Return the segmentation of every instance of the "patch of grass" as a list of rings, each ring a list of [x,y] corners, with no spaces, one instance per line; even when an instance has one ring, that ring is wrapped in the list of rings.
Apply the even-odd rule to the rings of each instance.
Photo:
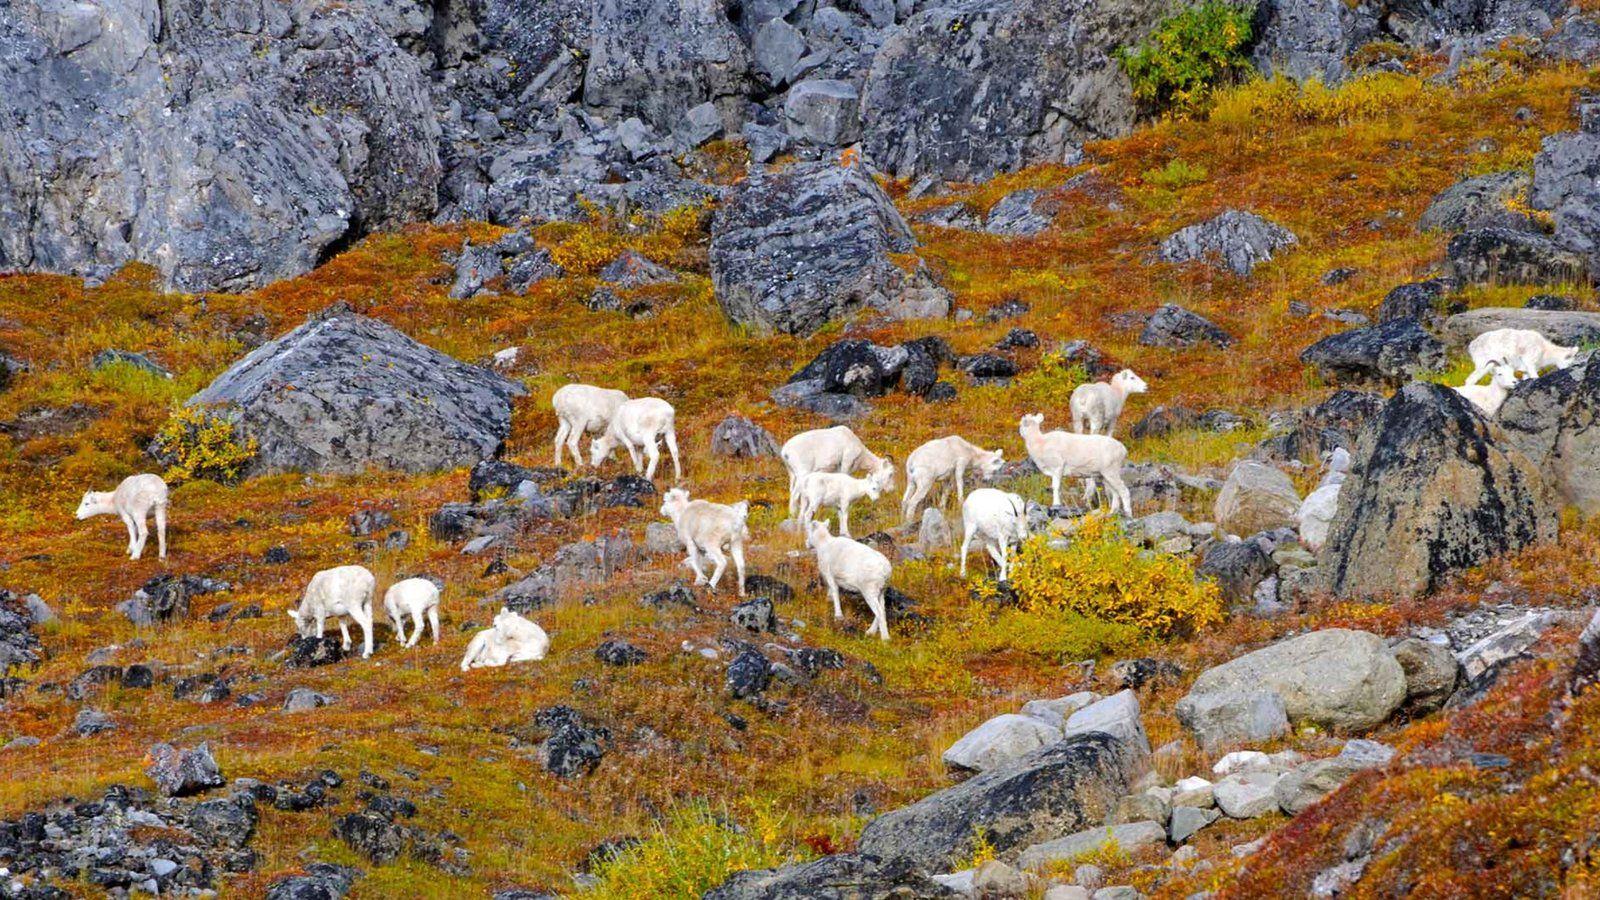
[[[753,833],[733,823],[725,814],[717,814],[704,804],[693,804],[673,810],[653,835],[599,863],[594,872],[599,882],[579,896],[596,900],[630,900],[639,897],[699,897],[735,871],[771,867],[786,861],[786,855],[770,843],[777,831],[770,823],[758,823]]]
[[[1147,169],[1142,175],[1143,180],[1148,184],[1170,190],[1175,190],[1205,182],[1210,172],[1203,164],[1191,163],[1180,158],[1173,158],[1164,167]]]

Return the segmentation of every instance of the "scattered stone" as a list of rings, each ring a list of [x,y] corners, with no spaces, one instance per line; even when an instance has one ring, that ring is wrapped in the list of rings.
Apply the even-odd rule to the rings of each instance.
[[[145,772],[155,783],[164,796],[173,797],[186,796],[226,784],[206,742],[192,749],[183,749],[161,742],[149,749],[146,758],[148,764]]]
[[[1163,241],[1158,255],[1164,261],[1177,263],[1199,261],[1220,265],[1241,276],[1249,275],[1258,265],[1272,259],[1276,252],[1298,243],[1296,236],[1288,230],[1257,215],[1230,208],[1209,220],[1183,228]]]
[[[1231,818],[1240,819],[1252,819],[1278,811],[1279,806],[1275,793],[1276,785],[1283,776],[1277,772],[1253,771],[1229,775],[1216,784],[1213,789],[1214,798],[1219,809]]]
[[[1164,304],[1149,318],[1137,340],[1141,345],[1178,349],[1190,349],[1202,343],[1208,343],[1220,348],[1225,348],[1235,344],[1235,338],[1205,318],[1185,308],[1172,304]]]
[[[1018,857],[1018,865],[1024,869],[1037,869],[1059,861],[1072,861],[1094,853],[1114,843],[1123,852],[1133,852],[1143,847],[1165,843],[1168,831],[1161,823],[1150,821],[1123,824],[1094,827],[1025,848]]]
[[[83,708],[78,711],[72,727],[74,732],[82,737],[87,737],[97,734],[117,729],[118,725],[107,713],[87,708]]]
[[[728,666],[726,680],[729,693],[737,699],[747,699],[758,696],[765,690],[772,676],[772,665],[760,652],[753,649],[746,649],[738,654]]]
[[[606,665],[621,667],[633,666],[644,662],[648,654],[642,649],[624,640],[616,639],[610,639],[601,643],[595,650],[595,658]]]
[[[1208,695],[1271,691],[1280,697],[1291,724],[1307,722],[1334,729],[1363,730],[1385,722],[1406,698],[1405,673],[1381,638],[1371,633],[1342,629],[1325,629],[1280,641],[1202,672],[1181,704],[1197,714]]]
[[[736,626],[752,633],[772,632],[777,630],[777,618],[774,605],[770,597],[756,596],[735,606],[730,615],[730,621]]]
[[[1422,716],[1442,708],[1454,692],[1460,675],[1460,666],[1447,645],[1412,638],[1400,642],[1392,648],[1396,660],[1400,663],[1406,679],[1406,695],[1405,710],[1414,716]]]
[[[774,437],[764,428],[741,416],[729,415],[716,426],[712,433],[711,448],[714,455],[741,458],[776,457],[779,451],[779,447]]]
[[[1222,815],[1217,809],[1205,809],[1194,806],[1182,806],[1173,809],[1168,826],[1168,839],[1175,844],[1183,844],[1199,831],[1217,820]]]
[[[592,772],[603,758],[610,739],[609,729],[588,722],[581,714],[567,706],[555,706],[541,711],[534,716],[535,725],[548,731],[550,735],[539,746],[540,763],[547,771],[559,777],[571,777]]]
[[[1283,699],[1275,692],[1270,690],[1226,690],[1212,693],[1184,696],[1175,709],[1180,722],[1193,733],[1204,752],[1211,753],[1234,745],[1263,743],[1289,734],[1289,722]]]
[[[297,687],[290,690],[285,699],[283,706],[285,711],[294,712],[301,712],[319,708],[330,705],[334,702],[332,697],[307,688]]]
[[[1532,179],[1525,171],[1511,170],[1470,177],[1447,188],[1435,197],[1418,221],[1418,230],[1457,232],[1476,228],[1501,227],[1517,230],[1532,230],[1534,224],[1525,213],[1514,211],[1507,201],[1524,198]]]
[[[342,646],[342,639],[337,633],[331,634],[325,633],[322,638],[296,636],[289,641],[283,661],[284,665],[291,668],[312,668],[339,662],[345,658],[346,653]]]
[[[1250,535],[1279,528],[1294,528],[1301,500],[1288,476],[1275,467],[1251,460],[1246,460],[1235,464],[1214,503],[1213,514],[1217,526],[1230,534]]]

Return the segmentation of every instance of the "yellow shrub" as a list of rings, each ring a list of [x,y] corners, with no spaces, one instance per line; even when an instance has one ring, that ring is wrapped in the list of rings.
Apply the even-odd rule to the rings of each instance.
[[[590,225],[579,225],[572,229],[571,233],[551,249],[551,259],[571,275],[592,275],[615,258],[623,248],[623,243],[618,236],[602,228]]]
[[[1259,79],[1223,93],[1218,97],[1210,117],[1216,124],[1240,127],[1287,121],[1315,124],[1341,124],[1378,118],[1399,111],[1411,113],[1437,105],[1445,95],[1445,90],[1415,75],[1387,72],[1371,72],[1332,88],[1315,78],[1300,84],[1279,75],[1271,79]]]
[[[663,897],[698,897],[727,878],[733,871],[772,867],[786,860],[769,842],[780,831],[769,823],[758,825],[759,835],[740,829],[699,802],[673,811],[656,834],[596,865],[597,884],[579,896],[600,900],[610,898]]]
[[[168,466],[165,476],[169,482],[178,483],[199,479],[228,483],[237,480],[259,449],[254,437],[241,440],[232,422],[203,408],[179,406],[157,433],[151,449],[154,456]]]
[[[1175,556],[1145,552],[1125,540],[1114,520],[1097,514],[1086,517],[1066,549],[1053,549],[1042,534],[1025,542],[1011,571],[1011,582],[1026,607],[1070,610],[1107,621],[1130,624],[1157,638],[1183,637],[1223,620],[1222,594],[1214,583],[1196,580],[1189,564]]]

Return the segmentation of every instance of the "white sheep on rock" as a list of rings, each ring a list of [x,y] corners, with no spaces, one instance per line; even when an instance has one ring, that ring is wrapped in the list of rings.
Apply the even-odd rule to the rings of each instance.
[[[597,467],[608,458],[613,449],[620,446],[627,450],[636,470],[652,481],[660,458],[660,445],[663,441],[670,453],[674,471],[674,480],[681,480],[682,474],[675,432],[675,411],[671,404],[659,398],[650,397],[627,400],[618,407],[607,429],[591,443],[591,463]],[[648,460],[647,466],[641,461],[641,451]]]
[[[439,609],[441,589],[430,579],[413,577],[402,580],[390,586],[384,596],[384,606],[395,633],[397,642],[406,647],[414,647],[423,633],[425,617],[431,627],[433,642],[436,646],[440,639]],[[404,621],[409,615],[414,625],[414,630],[408,639]]]
[[[1550,367],[1565,369],[1573,363],[1579,351],[1579,347],[1563,347],[1552,342],[1536,331],[1525,329],[1501,328],[1485,332],[1472,340],[1467,348],[1475,367],[1463,385],[1475,385],[1490,371],[1491,363],[1499,361],[1510,367],[1513,373],[1522,372],[1525,379],[1537,378],[1542,369]]]
[[[347,623],[355,622],[363,631],[363,658],[371,657],[373,647],[373,602],[377,582],[373,573],[360,565],[346,565],[319,571],[309,581],[298,607],[287,612],[294,621],[300,637],[323,637],[325,619],[334,618],[338,623],[342,637],[342,647],[347,651],[352,647]]]
[[[965,498],[962,508],[964,537],[962,542],[960,573],[965,578],[970,547],[976,537],[981,548],[987,551],[999,568],[998,578],[1005,581],[1009,576],[1009,561],[1008,548],[1014,544],[1019,544],[1027,538],[1026,503],[1019,495],[990,488],[981,488],[975,490]]]
[[[907,456],[905,464],[907,483],[901,506],[902,517],[907,524],[912,522],[919,506],[938,483],[946,479],[954,480],[958,501],[965,501],[964,479],[967,472],[972,470],[985,479],[992,478],[1004,464],[1003,450],[986,451],[958,436],[953,435],[928,441],[918,447]]]
[[[1491,360],[1486,364],[1492,378],[1488,385],[1475,384],[1469,381],[1454,389],[1483,413],[1486,417],[1493,418],[1517,382],[1512,366],[1500,360]]]
[[[1348,451],[1342,446],[1324,454],[1323,460],[1327,468],[1319,486],[1308,495],[1297,510],[1296,517],[1301,543],[1312,552],[1318,552],[1324,546],[1337,510],[1338,497],[1352,460]]]
[[[730,505],[690,499],[689,491],[677,488],[666,491],[660,510],[661,514],[671,520],[688,554],[686,562],[696,575],[696,584],[707,584],[714,593],[727,565],[727,559],[722,550],[726,546],[735,564],[739,596],[745,596],[745,575],[744,542],[749,539],[747,523],[749,505],[746,500]],[[703,552],[711,560],[715,569],[708,580],[702,568],[700,557]]]
[[[808,533],[809,527],[820,508],[831,505],[838,509],[840,535],[850,538],[849,521],[849,510],[852,503],[863,498],[876,501],[887,490],[892,487],[894,470],[892,461],[885,457],[885,464],[875,469],[866,478],[858,478],[848,474],[833,472],[812,472],[801,481],[799,518],[803,533]]]
[[[841,425],[829,428],[806,431],[792,437],[784,443],[779,454],[789,475],[789,513],[792,517],[798,513],[801,481],[812,472],[852,473],[859,467],[871,472],[891,467],[890,463],[872,453],[849,427]]]
[[[135,560],[140,558],[149,535],[147,517],[153,513],[158,539],[158,558],[166,558],[166,527],[169,492],[166,483],[157,475],[146,473],[126,477],[113,492],[85,492],[76,513],[76,519],[81,520],[100,515],[116,514],[126,526],[129,535],[128,550],[129,558]]]
[[[561,466],[564,447],[570,450],[575,467],[582,467],[583,460],[578,441],[586,433],[600,434],[605,432],[617,410],[629,397],[622,391],[575,383],[563,386],[554,393],[551,402],[559,422],[555,442],[554,465]]]
[[[1124,369],[1114,374],[1108,382],[1082,384],[1074,389],[1069,402],[1074,432],[1111,436],[1129,395],[1147,392],[1147,384],[1130,369]]]
[[[537,624],[504,607],[495,617],[492,627],[479,632],[469,644],[460,666],[462,671],[476,668],[505,666],[509,663],[541,660],[546,656],[550,643],[547,633]]]
[[[1127,458],[1127,450],[1121,442],[1108,436],[1070,433],[1062,431],[1042,432],[1043,414],[1023,415],[1019,423],[1019,430],[1030,457],[1036,466],[1051,479],[1053,505],[1060,505],[1060,485],[1062,477],[1086,477],[1087,481],[1084,498],[1087,504],[1095,494],[1095,478],[1104,478],[1112,501],[1111,506],[1113,514],[1120,508],[1123,513],[1131,516],[1131,496],[1121,477],[1121,470]]]
[[[892,570],[889,560],[880,552],[848,537],[831,536],[826,522],[813,522],[808,533],[808,544],[815,552],[819,574],[827,587],[836,620],[843,616],[840,600],[840,588],[858,591],[875,617],[865,632],[869,635],[875,632],[885,641],[889,640],[885,593]]]

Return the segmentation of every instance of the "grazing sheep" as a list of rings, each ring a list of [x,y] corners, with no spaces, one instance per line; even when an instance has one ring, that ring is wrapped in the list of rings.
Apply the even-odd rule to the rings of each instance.
[[[483,667],[499,667],[515,662],[542,660],[548,652],[550,640],[546,632],[537,624],[504,607],[494,618],[492,627],[479,632],[469,644],[461,664],[461,671]]]
[[[1537,378],[1542,368],[1553,366],[1564,370],[1573,363],[1579,351],[1578,347],[1562,347],[1550,341],[1537,331],[1525,329],[1501,328],[1486,332],[1473,339],[1467,348],[1475,367],[1464,382],[1464,386],[1476,385],[1490,370],[1490,363],[1498,360],[1509,366],[1513,373],[1522,372],[1525,378]]]
[[[1120,474],[1127,457],[1127,450],[1121,442],[1108,436],[1073,434],[1062,431],[1041,432],[1043,414],[1023,415],[1019,423],[1019,430],[1031,459],[1040,470],[1051,478],[1053,505],[1060,505],[1060,483],[1063,476],[1086,477],[1085,504],[1094,496],[1096,477],[1103,478],[1111,495],[1113,514],[1120,507],[1123,513],[1131,516],[1131,498]]]
[[[999,567],[999,579],[1003,581],[1009,577],[1008,547],[1012,544],[1019,544],[1028,537],[1025,501],[1019,495],[990,488],[979,488],[965,498],[962,507],[964,535],[961,550],[960,576],[965,577],[969,550],[975,536],[979,538],[981,547],[986,550]]]
[[[959,501],[965,501],[964,480],[965,474],[970,468],[986,479],[993,477],[1004,463],[1002,450],[986,451],[958,436],[953,435],[928,441],[917,448],[907,457],[905,464],[907,482],[901,509],[904,521],[908,524],[912,522],[918,507],[938,482],[953,477]]]
[[[560,424],[555,438],[554,466],[561,466],[564,447],[570,450],[576,469],[583,465],[579,444],[580,437],[586,433],[604,433],[609,426],[617,410],[628,398],[625,392],[576,383],[563,386],[555,392],[551,402]]]
[[[803,432],[785,442],[779,454],[789,475],[789,515],[794,516],[798,513],[801,481],[812,472],[827,472],[850,473],[859,467],[875,472],[891,465],[870,452],[849,427],[840,426]]]
[[[1080,433],[1112,435],[1117,421],[1129,395],[1148,391],[1146,383],[1130,369],[1123,369],[1112,376],[1108,382],[1083,384],[1074,389],[1069,402],[1074,432]]]
[[[130,559],[136,560],[140,558],[149,534],[146,518],[153,511],[158,539],[158,558],[166,559],[166,518],[168,503],[168,487],[159,476],[146,473],[127,477],[113,492],[85,492],[76,513],[76,519],[82,520],[95,516],[115,513],[123,522],[129,533],[128,553]]]
[[[831,536],[826,522],[814,522],[810,527],[807,544],[815,551],[819,573],[827,587],[836,619],[841,618],[840,587],[860,593],[875,618],[865,631],[869,635],[875,632],[886,642],[889,638],[887,627],[885,592],[892,568],[888,559],[878,551],[850,538]]]
[[[827,505],[834,505],[838,510],[840,534],[849,538],[849,508],[852,503],[864,497],[876,501],[885,490],[892,488],[894,469],[892,461],[886,457],[885,464],[874,470],[866,478],[857,478],[848,474],[832,472],[812,472],[801,481],[799,518],[802,528],[802,533],[806,533],[818,510]]]
[[[647,480],[652,480],[659,461],[659,443],[664,441],[670,453],[674,469],[674,481],[682,480],[682,475],[675,433],[675,410],[667,401],[651,397],[628,400],[618,407],[607,429],[591,443],[591,463],[597,467],[608,458],[614,447],[621,446],[627,450],[637,471],[642,473]],[[641,447],[648,460],[647,468],[641,461]]]
[[[438,610],[440,599],[440,588],[433,582],[424,578],[408,578],[391,585],[384,595],[384,607],[393,626],[397,642],[408,648],[414,646],[422,635],[425,616],[431,627],[434,645],[439,644],[440,632]],[[416,628],[408,639],[406,635],[405,619],[409,614]]]
[[[319,571],[309,581],[298,607],[287,612],[294,621],[300,637],[323,637],[325,619],[332,618],[338,620],[344,651],[352,648],[347,621],[354,621],[363,631],[363,658],[371,657],[373,647],[373,619],[372,604],[376,588],[376,578],[370,571],[360,565],[346,565]]]
[[[1473,384],[1469,381],[1453,389],[1479,409],[1486,417],[1493,418],[1517,382],[1511,365],[1501,360],[1491,360],[1485,365],[1491,376],[1490,384],[1484,385]]]
[[[671,520],[688,554],[686,563],[696,574],[696,584],[709,584],[709,589],[714,592],[728,564],[721,548],[727,546],[735,564],[739,596],[745,596],[745,575],[744,542],[749,539],[747,523],[749,503],[744,501],[729,505],[712,503],[704,500],[691,500],[688,491],[675,488],[665,493],[660,513]],[[711,559],[715,569],[708,581],[699,559],[702,552]]]

